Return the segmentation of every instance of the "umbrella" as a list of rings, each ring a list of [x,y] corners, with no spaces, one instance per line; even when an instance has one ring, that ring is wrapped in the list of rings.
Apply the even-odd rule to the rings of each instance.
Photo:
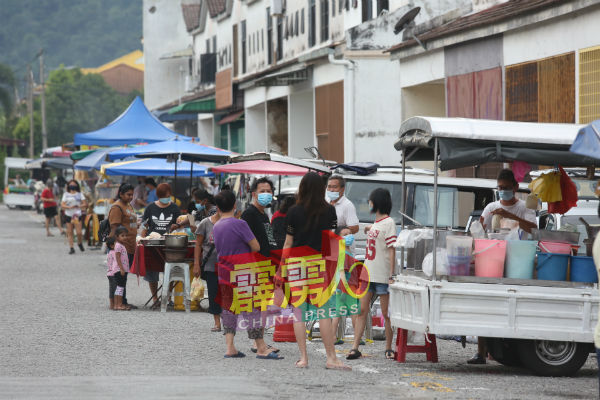
[[[297,166],[274,161],[262,160],[254,160],[252,161],[247,161],[225,165],[212,167],[211,168],[212,172],[225,173],[244,173],[253,174],[276,175],[289,175],[302,176],[309,172],[307,168]]]
[[[107,163],[106,158],[108,153],[120,149],[120,147],[112,147],[114,148],[101,149],[97,150],[83,158],[75,164],[74,168],[78,170],[90,171],[91,170],[99,170],[101,166]]]
[[[162,159],[140,159],[138,160],[132,160],[102,165],[100,169],[102,173],[107,175],[132,176],[176,176],[176,171],[175,164]],[[183,161],[179,163],[178,169],[181,171],[192,171],[194,177],[214,176],[213,173],[207,171],[207,167],[197,164],[193,168],[192,163]]]
[[[63,169],[73,169],[73,161],[68,157],[62,157],[60,158],[42,158],[30,161],[26,163],[25,168],[28,169],[38,169],[42,168]]]
[[[573,143],[570,148],[571,152],[593,158],[600,159],[600,120],[596,120],[580,129]]]

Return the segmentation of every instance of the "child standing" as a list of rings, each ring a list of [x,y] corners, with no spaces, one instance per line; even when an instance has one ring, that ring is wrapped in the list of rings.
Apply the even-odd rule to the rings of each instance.
[[[107,275],[109,282],[109,287],[110,309],[115,310],[130,310],[130,308],[123,304],[123,295],[126,285],[127,279],[127,275],[129,271],[129,264],[127,252],[123,243],[127,238],[128,229],[120,225],[115,231],[115,236],[107,238],[106,244],[109,251],[107,257],[107,266],[108,268]]]

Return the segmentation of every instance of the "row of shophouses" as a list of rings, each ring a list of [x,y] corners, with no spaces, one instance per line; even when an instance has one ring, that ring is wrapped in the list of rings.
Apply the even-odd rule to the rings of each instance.
[[[145,102],[164,121],[174,123],[177,130],[200,138],[200,142],[240,152],[275,151],[301,158],[309,156],[305,149],[315,145],[324,158],[341,162],[374,161],[384,165],[398,165],[400,155],[392,148],[402,120],[419,115],[549,122],[584,123],[600,118],[600,0],[180,0],[144,0]],[[483,168],[458,171],[464,176],[490,176],[495,172]]]

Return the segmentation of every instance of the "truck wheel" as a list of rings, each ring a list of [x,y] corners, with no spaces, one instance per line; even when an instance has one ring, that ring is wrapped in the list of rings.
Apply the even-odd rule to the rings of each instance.
[[[583,343],[559,341],[535,340],[520,340],[518,343],[519,354],[523,365],[539,375],[546,376],[570,376],[577,372],[587,360],[589,352],[589,345]]]
[[[514,339],[490,338],[486,338],[486,345],[489,353],[490,353],[494,360],[506,366],[513,367],[521,367],[523,364],[519,356],[519,351],[517,343]]]

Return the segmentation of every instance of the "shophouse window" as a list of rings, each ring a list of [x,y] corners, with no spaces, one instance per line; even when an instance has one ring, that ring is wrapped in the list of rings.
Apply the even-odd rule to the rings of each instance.
[[[276,57],[277,61],[281,60],[283,57],[283,29],[284,31],[283,23],[283,19],[280,15],[277,18],[277,53]]]
[[[270,7],[267,7],[266,11],[267,25],[267,60],[269,65],[273,63],[272,56],[272,51],[273,33],[272,18],[270,14]]]
[[[305,16],[304,7],[301,11],[301,34],[304,34],[305,32]]]
[[[320,28],[321,36],[321,42],[327,41],[329,38],[329,0],[321,0],[321,21],[320,19],[321,25],[321,30]]]
[[[246,26],[246,22],[245,20],[241,22],[241,35],[242,57],[242,74],[247,72],[246,71],[246,67],[247,49],[246,47],[247,45]]]
[[[377,15],[380,15],[383,10],[388,10],[389,12],[389,0],[377,0]]]
[[[316,43],[316,0],[309,0],[308,22],[309,38],[308,37],[309,43],[309,47],[313,47]]]
[[[336,13],[336,2],[335,0],[331,0],[331,13],[332,17],[335,17]]]

